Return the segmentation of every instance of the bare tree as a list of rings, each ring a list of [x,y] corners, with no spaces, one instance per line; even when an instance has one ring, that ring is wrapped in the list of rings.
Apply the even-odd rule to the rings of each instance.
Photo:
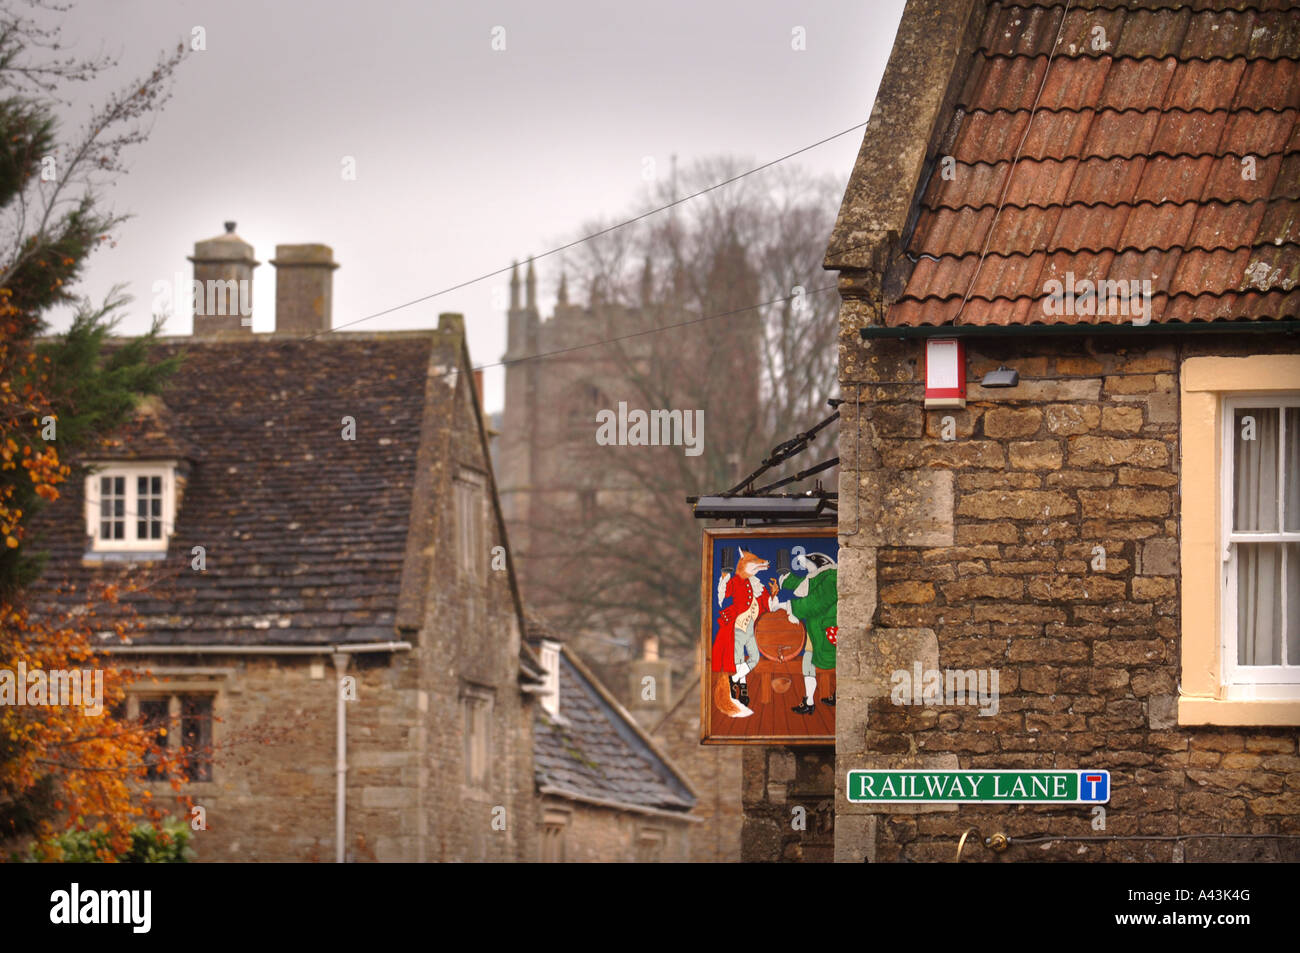
[[[688,659],[696,643],[699,615],[700,527],[684,497],[726,490],[757,466],[777,443],[825,418],[836,384],[836,302],[833,279],[820,266],[841,190],[833,179],[812,177],[797,168],[778,167],[750,176],[578,247],[566,263],[566,286],[589,303],[577,317],[560,305],[546,347],[576,349],[537,363],[538,393],[568,415],[543,415],[552,466],[543,483],[563,488],[531,506],[523,568],[529,600],[587,652],[610,663],[635,653],[649,636],[656,636],[666,656]],[[704,427],[698,456],[681,446],[600,445],[596,413],[635,410],[702,412]],[[685,171],[680,184],[661,182],[647,200],[660,205],[738,174],[749,166],[732,157],[702,161]],[[829,437],[808,457],[773,471],[773,476],[835,455]]]
[[[53,116],[73,104],[69,90],[93,80],[117,66],[116,58],[105,55],[83,57],[67,54],[61,19],[72,6],[41,0],[10,0],[0,5],[0,125],[25,131],[0,162],[0,185],[15,190],[15,198],[0,214],[0,287],[8,287],[25,268],[44,256],[81,257],[128,217],[105,210],[98,197],[124,168],[124,152],[148,137],[149,121],[169,98],[171,78],[188,51],[183,43],[161,57],[149,75],[132,80],[91,110],[84,124],[72,137],[59,138]]]

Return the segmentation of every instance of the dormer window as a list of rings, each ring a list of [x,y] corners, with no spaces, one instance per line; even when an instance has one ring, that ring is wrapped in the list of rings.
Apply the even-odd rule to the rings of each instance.
[[[115,463],[95,466],[86,479],[86,522],[93,552],[164,552],[173,529],[175,505],[174,463]]]

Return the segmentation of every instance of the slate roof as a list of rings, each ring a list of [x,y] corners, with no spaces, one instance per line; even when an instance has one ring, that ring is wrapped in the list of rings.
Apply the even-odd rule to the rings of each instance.
[[[99,460],[168,461],[182,461],[194,459],[194,447],[183,434],[173,413],[159,397],[150,397],[141,402],[133,417],[115,433],[102,438],[92,455]]]
[[[310,341],[258,335],[234,339],[167,339],[163,355],[182,349],[186,359],[163,393],[161,403],[128,427],[123,447],[132,435],[151,434],[189,460],[187,479],[166,561],[148,590],[128,597],[146,630],[135,644],[361,643],[394,639],[429,362],[459,366],[453,337],[430,333],[327,334]],[[35,519],[36,547],[49,553],[36,598],[60,583],[110,579],[126,571],[121,561],[88,565],[80,481]],[[205,546],[207,572],[190,569],[192,546]],[[356,441],[341,439],[343,416],[356,419]]]
[[[556,723],[538,704],[534,737],[534,774],[539,789],[553,789],[576,797],[617,803],[625,806],[687,812],[694,806],[696,798],[658,752],[602,694],[591,677],[581,672],[565,649],[560,652],[560,714],[565,724]]]
[[[959,324],[990,325],[1128,321],[1116,315],[1044,315],[1045,283],[1051,279],[1151,280],[1153,322],[1296,318],[1300,303],[1300,6],[1285,0],[1175,2],[1171,0],[1080,0],[1064,15],[1065,3],[990,3],[937,154],[955,158],[948,177],[937,160],[923,186],[905,251],[914,264],[902,292],[884,317],[888,326]],[[1243,178],[1243,157],[1254,158],[1255,178]]]

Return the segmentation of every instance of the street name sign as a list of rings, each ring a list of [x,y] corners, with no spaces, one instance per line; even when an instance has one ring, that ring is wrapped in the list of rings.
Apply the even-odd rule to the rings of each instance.
[[[896,770],[849,770],[847,778],[847,800],[852,803],[1046,803],[1103,804],[1110,800],[1110,776],[1107,770],[1085,769],[1043,770]]]

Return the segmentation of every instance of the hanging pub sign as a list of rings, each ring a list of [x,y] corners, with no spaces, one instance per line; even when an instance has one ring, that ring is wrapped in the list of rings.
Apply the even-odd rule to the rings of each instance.
[[[705,528],[703,549],[701,670],[702,678],[701,743],[834,744],[835,735],[838,536],[835,527]]]

